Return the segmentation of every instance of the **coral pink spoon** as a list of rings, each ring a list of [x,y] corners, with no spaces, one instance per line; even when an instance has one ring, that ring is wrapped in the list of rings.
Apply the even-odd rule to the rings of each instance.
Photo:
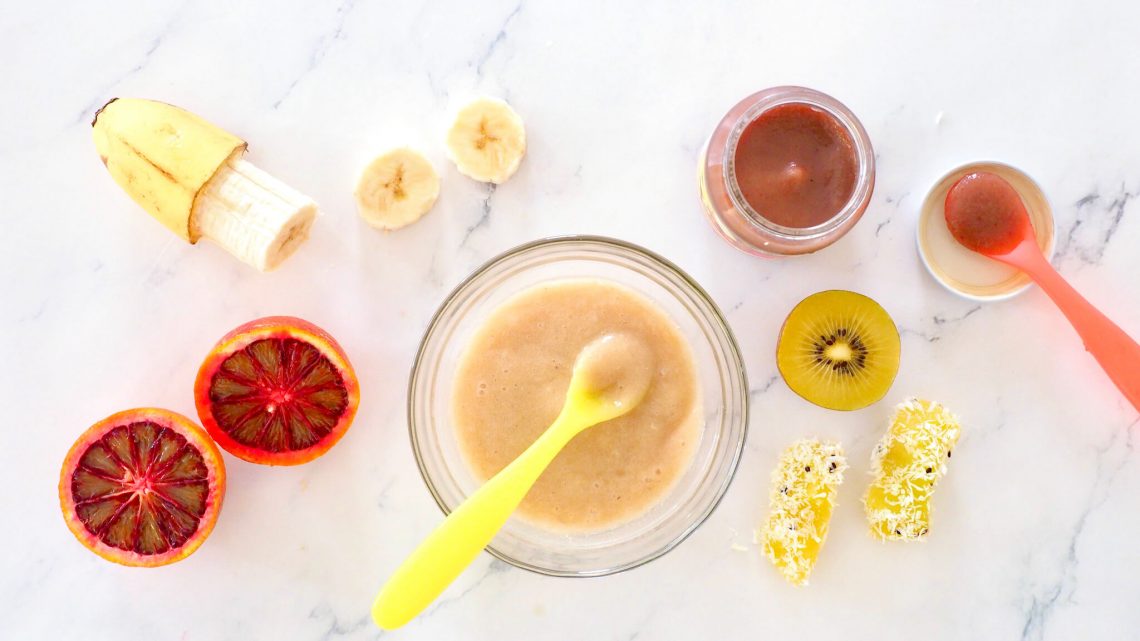
[[[1058,306],[1084,341],[1085,346],[1133,406],[1140,411],[1140,345],[1086,300],[1059,275],[1040,251],[1024,205],[1015,189],[1001,177],[987,172],[975,172],[962,177],[950,188],[945,201],[945,217],[949,230],[958,242],[971,250],[1020,269],[1030,276]]]

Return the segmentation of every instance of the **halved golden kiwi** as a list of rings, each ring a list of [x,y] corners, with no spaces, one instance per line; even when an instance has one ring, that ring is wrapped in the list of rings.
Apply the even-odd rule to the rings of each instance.
[[[853,410],[865,407],[881,399],[889,389],[898,371],[901,347],[899,333],[892,319],[880,305],[867,296],[845,290],[829,290],[816,293],[802,300],[790,313],[782,327],[777,348],[777,365],[782,376],[791,389],[807,401],[825,408],[837,410]]]

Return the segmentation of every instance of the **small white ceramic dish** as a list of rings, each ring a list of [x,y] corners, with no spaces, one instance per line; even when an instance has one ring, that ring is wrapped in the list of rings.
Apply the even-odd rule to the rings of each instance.
[[[1014,297],[1032,286],[1032,280],[1020,271],[976,253],[962,246],[954,239],[945,223],[944,204],[947,192],[964,175],[978,171],[992,172],[1005,179],[1016,189],[1025,205],[1036,235],[1039,246],[1046,257],[1051,259],[1055,249],[1055,235],[1052,209],[1041,187],[1026,174],[1013,166],[991,161],[980,161],[963,165],[949,172],[935,182],[922,203],[916,233],[918,252],[925,267],[934,279],[951,292],[968,299],[984,302],[1004,300]]]

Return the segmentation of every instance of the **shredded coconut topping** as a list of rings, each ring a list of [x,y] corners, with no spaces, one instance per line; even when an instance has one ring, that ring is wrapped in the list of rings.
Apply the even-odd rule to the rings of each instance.
[[[936,482],[947,472],[946,463],[960,435],[960,425],[957,418],[940,403],[911,398],[896,407],[886,434],[874,450],[872,456],[872,472],[875,477],[864,498],[864,505],[872,535],[882,540],[921,540],[929,533],[931,509],[930,501]]]
[[[760,535],[763,553],[770,559],[788,581],[797,585],[805,585],[826,537],[838,487],[842,482],[847,463],[841,446],[834,442],[821,442],[816,439],[803,439],[794,443],[785,450],[772,474],[769,515]]]

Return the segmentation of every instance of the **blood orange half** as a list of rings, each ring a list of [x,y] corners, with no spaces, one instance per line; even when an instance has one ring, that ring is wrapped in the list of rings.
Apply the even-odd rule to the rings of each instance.
[[[235,329],[221,339],[201,365],[195,385],[195,398],[199,417],[211,436],[227,451],[247,461],[272,465],[294,465],[309,461],[323,454],[341,438],[350,426],[359,404],[359,388],[355,374],[343,350],[331,336],[317,326],[298,318],[279,316],[254,320]]]
[[[170,564],[192,554],[212,531],[222,504],[225,487],[225,469],[219,449],[202,429],[180,414],[157,408],[143,408],[119,412],[91,426],[72,446],[63,463],[59,488],[62,511],[69,528],[81,543],[104,558],[124,565],[150,567]]]

